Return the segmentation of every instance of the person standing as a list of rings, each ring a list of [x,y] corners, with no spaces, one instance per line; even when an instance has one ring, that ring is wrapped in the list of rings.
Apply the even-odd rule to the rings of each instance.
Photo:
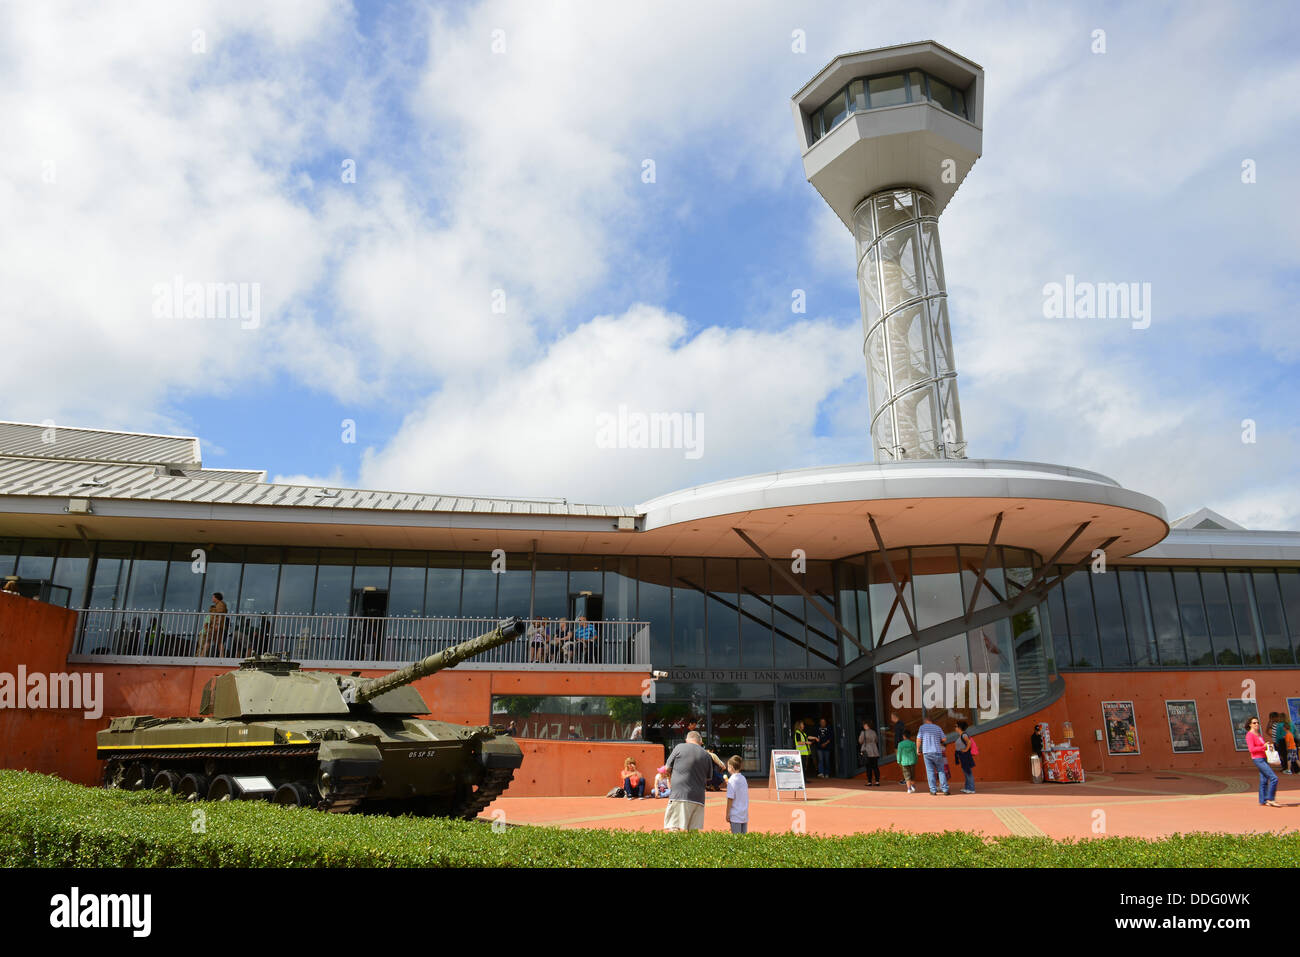
[[[892,726],[893,741],[897,761],[897,755],[899,743],[907,737],[906,730],[906,724],[900,717],[897,712],[891,712],[890,719]],[[904,775],[901,783],[905,785],[908,783],[908,778]]]
[[[962,771],[964,778],[962,793],[975,794],[973,771],[975,763],[972,751],[972,740],[967,730],[969,726],[967,721],[958,721],[959,737],[954,747],[956,760]]]
[[[928,786],[932,796],[941,793],[945,796],[949,794],[949,783],[944,769],[945,759],[945,750],[944,735],[940,727],[931,721],[928,716],[924,716],[922,723],[917,733],[917,746],[925,766]]]
[[[714,760],[702,746],[702,738],[698,731],[690,731],[686,737],[686,741],[674,747],[665,764],[671,779],[669,801],[665,812],[664,829],[671,831],[702,830],[704,825],[705,789]]]
[[[817,733],[817,754],[818,774],[819,778],[830,778],[833,735],[832,729],[825,718],[820,718]]]
[[[217,657],[224,657],[228,618],[228,607],[221,592],[215,592],[211,595],[213,600],[209,609],[212,643]]]
[[[909,794],[914,793],[915,789],[912,782],[917,756],[916,744],[910,739],[904,727],[901,738],[897,741],[895,751],[897,760],[903,779],[903,783],[906,787]]]
[[[880,786],[879,761],[880,754],[878,736],[873,729],[869,720],[864,720],[858,740],[860,751],[866,770],[866,786]]]
[[[804,730],[804,724],[802,720],[797,720],[794,727],[794,741],[799,754],[805,780],[810,776],[810,753],[808,737]]]
[[[1039,783],[1044,783],[1046,780],[1046,763],[1043,749],[1044,745],[1044,741],[1038,724],[1035,724],[1031,739],[1031,747],[1032,753],[1038,757],[1040,762],[1040,776]]]
[[[1277,722],[1272,735],[1275,749],[1279,756],[1281,767],[1287,768],[1287,748],[1286,739],[1288,728],[1285,713],[1278,713]]]
[[[1261,734],[1258,718],[1253,717],[1249,719],[1246,740],[1249,756],[1259,772],[1260,777],[1259,788],[1259,805],[1264,806],[1281,807],[1274,799],[1279,779],[1266,760],[1267,742]]]
[[[643,732],[642,723],[638,721],[632,731],[630,736],[630,740],[642,740]]]
[[[730,823],[731,834],[747,834],[749,800],[747,779],[743,775],[743,757],[734,754],[727,762],[729,773],[726,791],[727,802],[726,809],[726,820]]]

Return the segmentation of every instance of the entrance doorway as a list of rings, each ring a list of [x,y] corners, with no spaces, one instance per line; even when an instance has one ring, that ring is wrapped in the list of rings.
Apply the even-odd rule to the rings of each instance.
[[[808,764],[807,773],[810,778],[817,775],[817,733],[821,719],[825,719],[832,736],[829,748],[829,775],[834,776],[847,776],[847,772],[841,767],[841,747],[844,731],[839,725],[839,706],[836,702],[799,701],[786,704],[786,715],[791,732],[790,741],[780,746],[794,748],[793,730],[796,722],[802,721],[809,740],[811,755]]]
[[[711,702],[708,745],[725,762],[731,755],[740,755],[744,760],[744,773],[748,776],[767,774],[769,751],[777,746],[773,741],[772,718],[773,710],[770,702],[716,700]]]
[[[587,591],[574,593],[569,596],[570,620],[575,621],[581,616],[585,616],[589,622],[598,622],[602,620],[603,614],[603,596]]]
[[[348,657],[363,661],[378,661],[384,653],[383,640],[388,607],[388,591],[373,587],[353,589],[348,632]]]

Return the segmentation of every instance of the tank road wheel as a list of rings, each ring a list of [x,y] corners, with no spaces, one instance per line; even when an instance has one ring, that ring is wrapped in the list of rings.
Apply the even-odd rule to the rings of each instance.
[[[181,777],[177,772],[163,769],[157,772],[152,779],[152,790],[161,791],[172,794],[178,793],[181,782]]]
[[[207,791],[207,800],[212,801],[230,801],[236,799],[238,788],[233,776],[224,774],[213,779]]]
[[[210,784],[206,775],[195,773],[189,773],[182,778],[179,787],[178,794],[190,801],[199,801],[207,794]]]
[[[125,771],[123,763],[117,760],[108,760],[104,766],[101,781],[102,788],[110,789],[121,789]]]
[[[278,787],[272,799],[277,805],[304,807],[316,803],[312,799],[311,791],[305,782],[288,782]]]
[[[133,791],[143,789],[146,785],[146,769],[140,762],[132,762],[126,766],[120,787]]]

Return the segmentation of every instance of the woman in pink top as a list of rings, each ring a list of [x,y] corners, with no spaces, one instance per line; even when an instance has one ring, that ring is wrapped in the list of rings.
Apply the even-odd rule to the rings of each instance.
[[[1278,785],[1278,777],[1266,760],[1266,742],[1260,734],[1259,722],[1258,718],[1249,718],[1246,740],[1248,752],[1260,775],[1259,794],[1259,804],[1274,807],[1281,807],[1274,799]]]

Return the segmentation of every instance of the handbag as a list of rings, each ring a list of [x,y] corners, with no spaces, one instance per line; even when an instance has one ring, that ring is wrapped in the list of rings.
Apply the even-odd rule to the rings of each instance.
[[[1266,761],[1271,766],[1277,767],[1281,765],[1281,761],[1278,752],[1272,743],[1266,744]]]

